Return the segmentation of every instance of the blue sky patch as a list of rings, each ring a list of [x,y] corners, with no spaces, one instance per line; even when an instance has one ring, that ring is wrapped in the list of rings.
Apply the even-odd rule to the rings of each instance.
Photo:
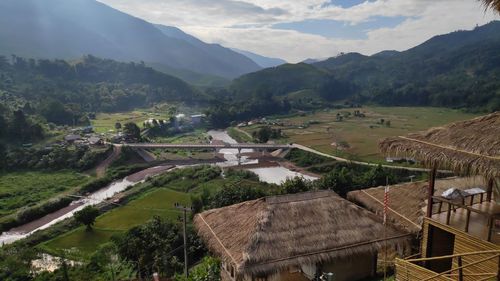
[[[365,2],[369,2],[366,0],[330,0],[328,4],[325,6],[332,5],[339,6],[343,8],[349,8],[360,4]]]
[[[353,25],[349,24],[348,22],[332,20],[318,20],[314,19],[297,22],[281,23],[273,25],[272,28],[275,29],[294,30],[303,33],[318,35],[328,38],[349,39],[367,39],[367,31],[383,28],[394,28],[408,18],[404,17],[390,17],[376,16],[369,19],[368,21]]]

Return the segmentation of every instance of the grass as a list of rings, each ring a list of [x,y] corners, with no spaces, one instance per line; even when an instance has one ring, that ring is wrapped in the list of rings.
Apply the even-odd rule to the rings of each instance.
[[[131,122],[136,123],[141,128],[144,121],[150,118],[155,118],[160,119],[165,118],[158,114],[142,111],[137,110],[135,111],[119,113],[100,113],[96,115],[96,119],[90,121],[93,127],[94,127],[94,131],[98,133],[105,133],[111,130],[116,132],[115,125],[118,122],[122,124],[122,126],[126,123]]]
[[[92,231],[86,231],[84,227],[81,227],[43,243],[38,247],[50,253],[57,253],[64,249],[74,250],[78,253],[74,257],[81,258],[87,258],[103,244],[108,242],[113,235],[123,233],[129,229],[144,223],[157,215],[175,221],[182,213],[173,206],[177,202],[186,205],[190,205],[190,194],[179,192],[165,188],[159,188],[145,194],[124,206],[114,209],[98,217]]]
[[[279,119],[285,125],[280,127],[290,142],[298,143],[326,153],[352,159],[374,162],[383,162],[384,158],[378,148],[378,142],[385,137],[404,135],[413,132],[425,130],[431,127],[438,126],[461,120],[472,119],[475,115],[452,109],[425,107],[365,107],[358,109],[345,109],[317,112],[317,113]],[[363,118],[352,116],[353,110],[360,110],[367,116]],[[337,113],[347,116],[348,111],[351,115],[340,122],[336,122]],[[390,127],[380,123],[380,119],[390,120]],[[253,126],[245,129],[248,133],[257,128]]]
[[[227,131],[228,135],[240,143],[250,143],[254,141],[250,134],[248,133],[246,133],[240,129],[232,127],[231,127],[227,129]]]
[[[71,171],[63,171],[49,172],[31,171],[15,172],[0,174],[0,217],[11,214],[24,207],[34,206],[42,201],[47,200],[59,194],[72,190],[81,185],[90,181],[91,177]]]

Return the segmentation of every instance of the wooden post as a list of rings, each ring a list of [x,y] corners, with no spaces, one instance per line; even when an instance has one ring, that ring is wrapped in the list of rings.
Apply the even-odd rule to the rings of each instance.
[[[486,201],[489,202],[492,200],[492,196],[494,180],[495,179],[491,178],[488,180],[487,193]]]
[[[439,201],[438,209],[438,213],[441,213],[442,211],[442,206],[443,202],[441,201]]]
[[[475,194],[471,195],[470,202],[470,206],[473,206],[474,202],[474,195]]]
[[[450,224],[451,209],[451,205],[452,204],[448,203],[447,202],[448,206],[446,221],[447,226],[448,225]]]
[[[459,267],[458,276],[458,281],[462,281],[464,280],[463,277],[462,260],[462,258],[463,257],[459,256],[457,261],[458,269]]]
[[[480,196],[480,204],[484,203],[483,202],[483,197],[484,193],[481,193]]]
[[[468,208],[467,210],[466,217],[465,232],[468,232],[469,228],[469,225],[471,212]]]
[[[433,197],[435,189],[435,182],[437,169],[435,165],[433,165],[433,167],[430,171],[429,177],[428,194],[427,218],[432,218],[433,212]]]
[[[489,222],[488,228],[487,241],[490,242],[491,242],[492,230],[494,222],[492,217],[488,218]]]

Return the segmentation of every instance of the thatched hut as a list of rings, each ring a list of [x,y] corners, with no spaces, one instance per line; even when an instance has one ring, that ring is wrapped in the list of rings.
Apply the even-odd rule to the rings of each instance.
[[[371,276],[375,273],[377,252],[386,243],[401,250],[408,246],[410,234],[391,226],[386,226],[386,234],[380,217],[342,198],[330,190],[305,193],[270,197],[245,202],[222,208],[206,211],[195,216],[194,222],[199,234],[212,252],[223,260],[222,280],[310,280],[316,275],[322,272],[333,272],[336,281],[361,279]]]
[[[424,181],[417,181],[419,182],[404,183],[390,186],[388,216],[389,220],[395,225],[415,235],[419,235],[422,229],[422,226],[426,213],[428,194],[428,183]],[[352,191],[347,194],[347,199],[381,216],[383,215],[384,205],[384,194],[385,186],[381,186],[367,189]],[[461,190],[466,190],[473,187],[482,186],[486,184],[483,177],[471,177],[465,178],[454,177],[437,180],[435,186],[435,194],[441,194],[451,187]],[[475,202],[480,201],[479,197],[476,197]]]
[[[418,234],[421,230],[423,219],[426,216],[424,210],[426,205],[427,195],[427,185],[423,182],[410,183],[390,186],[390,197],[388,213],[388,217],[391,222],[413,234]],[[385,186],[353,191],[347,193],[347,199],[375,213],[382,217],[384,210],[384,198]]]
[[[425,132],[410,134],[406,136],[391,137],[384,140],[379,144],[380,150],[389,156],[413,157],[431,169],[431,173],[429,185],[429,196],[432,197],[434,193],[434,182],[437,169],[451,169],[461,175],[482,175],[488,180],[488,200],[489,202],[495,184],[495,180],[500,178],[500,111],[491,114],[464,121],[454,123],[441,127],[433,128]],[[428,215],[430,216],[431,212],[432,204],[429,204]]]
[[[386,154],[392,156],[409,157],[417,159],[430,168],[436,167],[440,169],[451,169],[459,174],[466,175],[483,175],[492,178],[496,178],[500,177],[500,112],[495,113],[465,121],[457,122],[441,127],[433,128],[425,132],[410,134],[406,136],[391,137],[384,140],[379,145],[381,150]]]

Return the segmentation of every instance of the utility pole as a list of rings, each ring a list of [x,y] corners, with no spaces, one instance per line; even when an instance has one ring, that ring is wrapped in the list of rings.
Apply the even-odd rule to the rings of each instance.
[[[187,229],[186,231],[187,223],[187,211],[191,211],[191,208],[186,207],[179,204],[180,203],[175,203],[174,206],[179,209],[183,210],[183,233],[184,261],[184,274],[187,279],[189,277],[188,268],[188,262],[187,243]]]

